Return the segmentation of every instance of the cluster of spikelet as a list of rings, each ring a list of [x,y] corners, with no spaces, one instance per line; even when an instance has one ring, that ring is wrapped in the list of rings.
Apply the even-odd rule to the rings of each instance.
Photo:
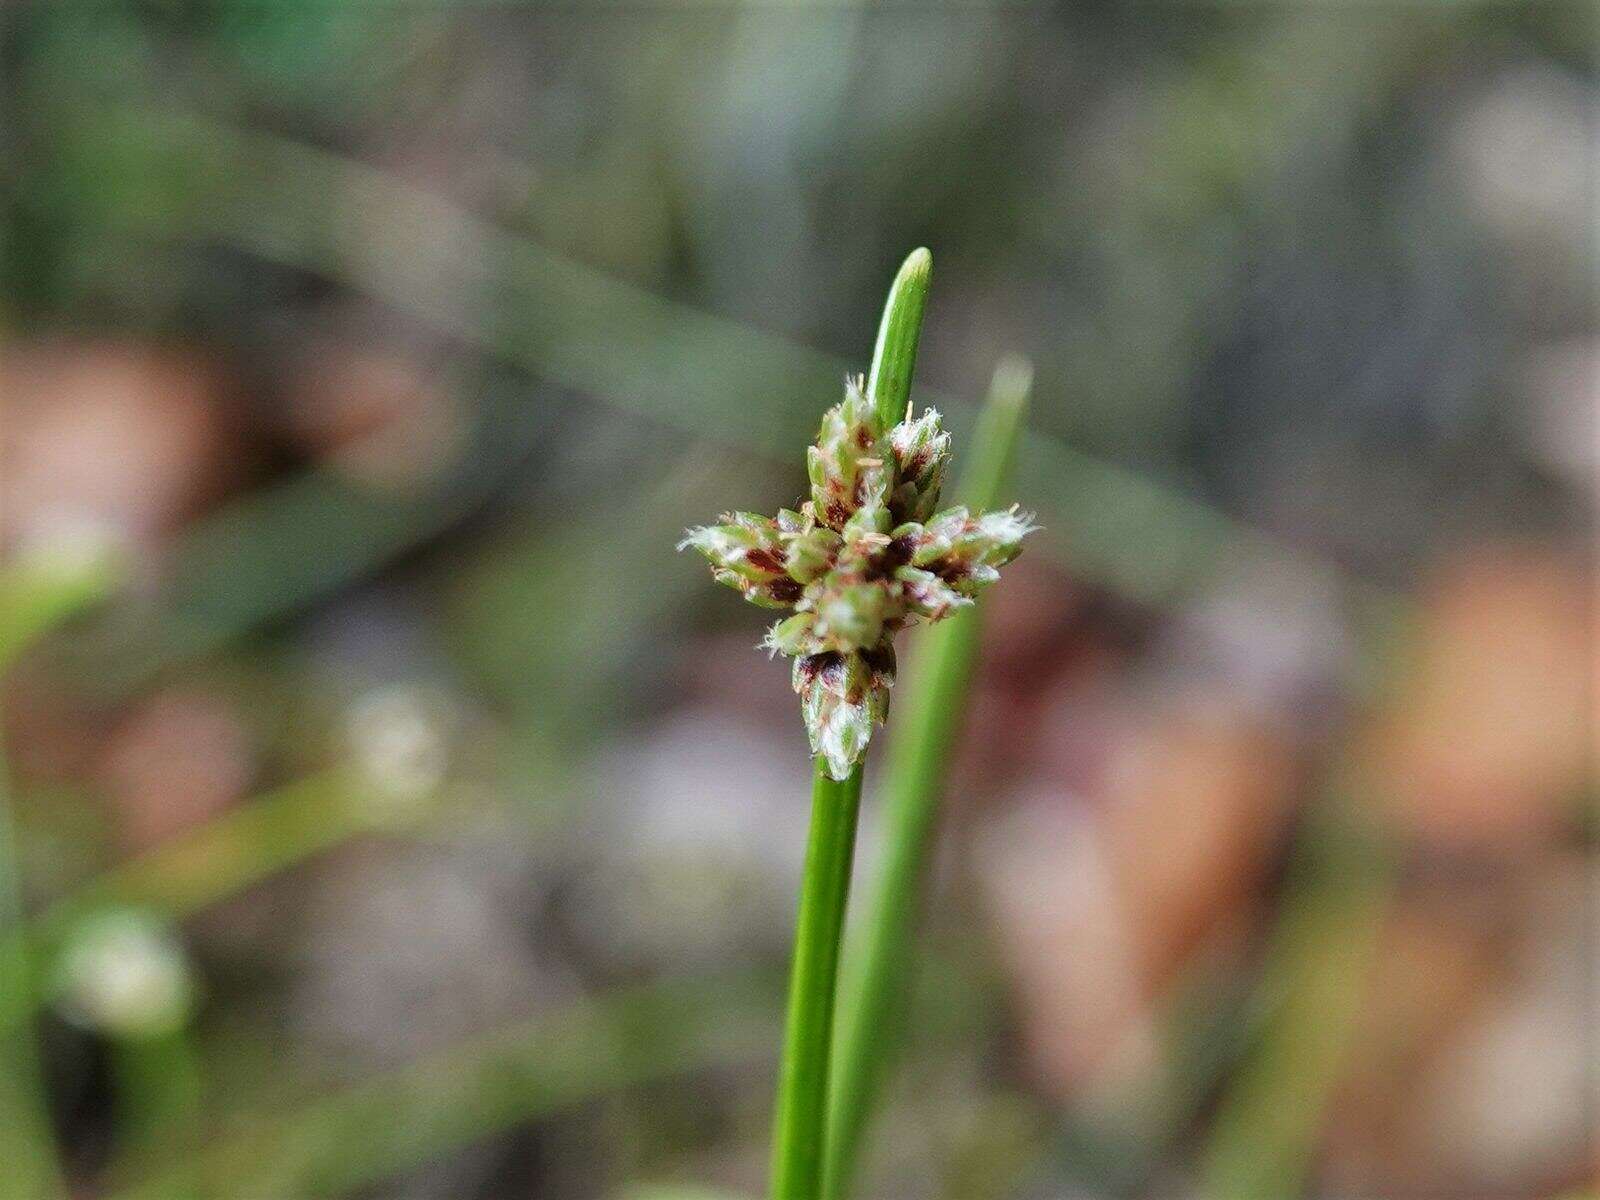
[[[1034,528],[1029,517],[1011,509],[974,516],[960,506],[935,513],[949,455],[949,438],[935,409],[882,429],[860,379],[847,379],[845,399],[826,413],[816,442],[807,452],[810,498],[797,511],[781,510],[775,518],[741,512],[725,514],[721,524],[691,529],[678,548],[694,547],[712,563],[713,577],[762,607],[796,610],[769,630],[763,647],[795,658],[792,681],[800,696],[812,752],[823,757],[833,779],[845,779],[866,748],[874,724],[885,720],[895,674],[894,633],[918,620],[934,622],[967,605],[1020,550],[1022,538]]]

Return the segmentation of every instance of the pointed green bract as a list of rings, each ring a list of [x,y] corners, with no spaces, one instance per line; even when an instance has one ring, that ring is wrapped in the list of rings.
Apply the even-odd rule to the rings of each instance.
[[[906,258],[890,288],[877,338],[867,390],[875,408],[879,427],[886,429],[899,420],[907,408],[932,270],[932,254],[925,248],[917,248]]]

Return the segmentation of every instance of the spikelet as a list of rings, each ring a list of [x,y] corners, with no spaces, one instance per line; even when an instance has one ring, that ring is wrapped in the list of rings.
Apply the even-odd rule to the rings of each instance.
[[[951,442],[932,409],[882,430],[858,377],[847,379],[844,399],[825,413],[816,443],[806,453],[811,498],[797,511],[784,509],[774,519],[742,511],[723,515],[719,524],[690,529],[678,547],[698,550],[711,564],[713,577],[762,607],[794,610],[767,632],[761,648],[795,659],[792,675],[813,754],[823,759],[832,778],[844,780],[865,751],[875,725],[885,721],[895,675],[894,634],[914,621],[937,622],[966,606],[1020,552],[1022,540],[1036,528],[1031,517],[1013,508],[973,516],[963,506],[936,511]]]

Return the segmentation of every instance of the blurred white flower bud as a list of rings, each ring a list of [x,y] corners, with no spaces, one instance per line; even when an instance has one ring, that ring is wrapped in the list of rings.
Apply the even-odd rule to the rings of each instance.
[[[447,704],[436,693],[411,685],[390,685],[360,696],[351,707],[348,723],[348,737],[353,757],[365,780],[373,786],[381,801],[406,810],[433,796],[445,780],[450,761],[449,740],[450,715]]]
[[[13,565],[18,571],[52,585],[106,582],[125,565],[128,554],[128,536],[111,523],[84,511],[52,509],[23,527],[17,536]]]
[[[67,1019],[117,1038],[153,1037],[176,1031],[186,1023],[195,1003],[196,981],[183,947],[169,926],[154,915],[136,910],[114,910],[84,918],[67,934],[55,973],[55,994],[58,1008]]]

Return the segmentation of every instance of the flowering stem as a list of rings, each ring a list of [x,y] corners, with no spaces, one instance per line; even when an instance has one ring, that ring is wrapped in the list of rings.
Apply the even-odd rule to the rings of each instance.
[[[832,779],[823,756],[815,758],[811,823],[802,881],[790,982],[786,1028],[775,1110],[770,1193],[772,1200],[816,1200],[821,1195],[837,968],[852,865],[863,770],[860,760],[842,782]],[[932,265],[930,252],[920,247],[908,256],[890,288],[871,363],[867,394],[884,428],[900,420],[907,406]]]
[[[899,1011],[905,995],[914,928],[943,785],[977,654],[980,614],[970,608],[921,634],[914,683],[902,697],[898,733],[890,745],[884,806],[884,852],[875,888],[846,958],[827,1135],[825,1198],[839,1200],[849,1191],[867,1121],[889,1060],[900,1044]],[[1010,359],[997,369],[959,486],[959,501],[978,510],[997,504],[1021,427],[1033,371],[1025,361]]]
[[[819,1194],[824,1160],[823,1138],[837,968],[841,934],[850,880],[863,769],[859,763],[844,782],[832,780],[821,757],[815,761],[811,826],[805,860],[788,999],[788,1015],[775,1118],[770,1196],[775,1200],[811,1200]]]

